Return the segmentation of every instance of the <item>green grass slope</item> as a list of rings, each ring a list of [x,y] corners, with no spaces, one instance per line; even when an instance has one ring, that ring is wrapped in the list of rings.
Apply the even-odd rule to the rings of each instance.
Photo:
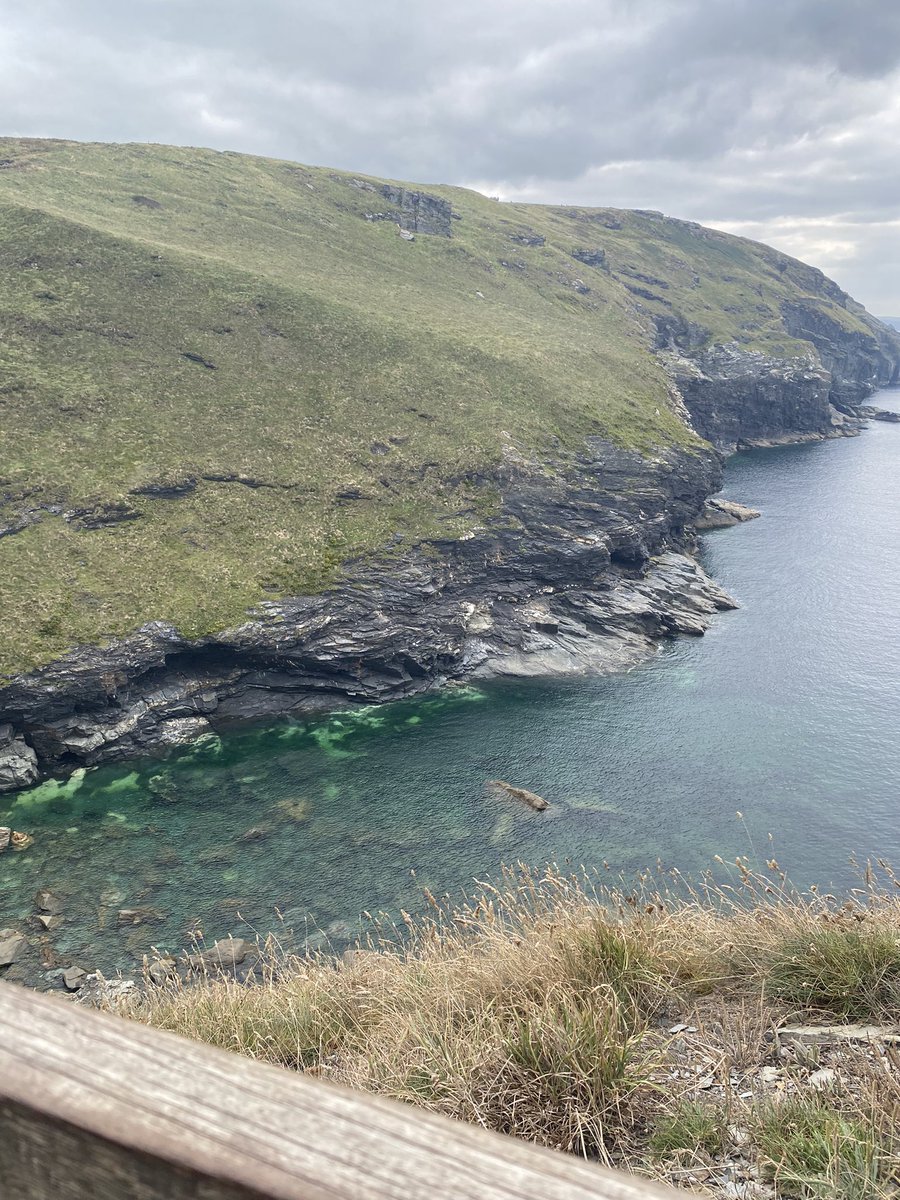
[[[270,160],[204,150],[0,139],[0,528],[18,532],[0,537],[0,672],[10,673],[49,661],[77,642],[99,642],[153,619],[169,619],[190,636],[235,623],[260,599],[322,588],[351,556],[430,537],[460,535],[496,508],[496,492],[476,481],[510,448],[536,456],[594,433],[645,452],[694,439],[671,411],[664,374],[651,353],[654,315],[675,311],[709,331],[707,336],[787,355],[811,350],[787,337],[778,313],[782,300],[808,294],[846,328],[861,328],[859,312],[824,295],[822,275],[761,246],[649,214],[500,204],[464,189],[428,187],[453,205],[452,236],[401,237],[396,223],[365,217],[390,208],[378,181]],[[572,255],[600,249],[606,258],[592,267]]]

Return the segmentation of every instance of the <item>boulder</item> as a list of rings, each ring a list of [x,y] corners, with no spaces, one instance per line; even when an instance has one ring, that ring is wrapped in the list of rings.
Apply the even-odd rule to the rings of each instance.
[[[730,527],[756,518],[762,515],[759,511],[744,505],[718,497],[714,497],[706,501],[703,509],[695,522],[695,528],[699,531]]]
[[[68,991],[73,992],[79,990],[87,977],[87,972],[81,968],[76,966],[72,966],[62,971],[62,978],[64,985]]]
[[[11,828],[7,827],[0,827],[0,853],[5,852],[9,847],[11,842],[12,832]]]
[[[229,937],[218,941],[209,949],[198,954],[189,956],[188,962],[192,968],[199,969],[230,968],[243,962],[254,945],[242,938]]]
[[[10,929],[0,930],[0,967],[6,967],[17,961],[27,944],[25,936],[17,931]]]
[[[154,959],[146,968],[147,976],[152,983],[158,986],[162,986],[174,978],[177,972],[175,960],[171,958]]]
[[[62,911],[64,906],[62,900],[54,893],[50,889],[42,888],[36,894],[34,898],[34,904],[38,911],[52,916],[59,915]]]

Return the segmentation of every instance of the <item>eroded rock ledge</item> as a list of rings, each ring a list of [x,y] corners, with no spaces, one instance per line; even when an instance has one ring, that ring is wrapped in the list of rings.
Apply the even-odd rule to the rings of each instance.
[[[168,624],[153,623],[106,649],[81,648],[37,673],[12,680],[0,693],[0,708],[9,724],[0,729],[0,788],[23,786],[46,774],[133,756],[242,720],[406,697],[454,678],[618,670],[638,662],[662,637],[703,633],[712,613],[733,603],[690,556],[693,522],[722,477],[720,459],[712,450],[670,452],[651,461],[594,438],[580,455],[547,467],[518,461],[505,464],[496,481],[505,500],[502,518],[463,540],[434,543],[389,564],[352,563],[340,586],[322,595],[266,604],[243,626],[190,643]]]

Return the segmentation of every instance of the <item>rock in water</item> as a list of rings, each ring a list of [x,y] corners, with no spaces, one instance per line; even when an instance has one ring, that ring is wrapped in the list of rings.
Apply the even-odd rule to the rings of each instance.
[[[503,792],[511,797],[524,803],[536,811],[544,811],[549,807],[548,802],[542,797],[526,789],[520,788],[501,780],[493,780],[488,782],[488,787]]]
[[[695,528],[699,531],[730,527],[757,518],[761,515],[759,511],[738,503],[718,497],[708,499],[695,522]]]
[[[42,888],[35,894],[34,901],[35,906],[40,913],[48,914],[52,916],[59,915],[63,909],[63,901],[54,893],[50,889]]]
[[[0,854],[6,851],[10,846],[12,835],[12,830],[8,827],[0,827]]]
[[[79,990],[87,976],[87,972],[81,968],[76,966],[72,966],[63,971],[62,978],[64,985],[68,991],[73,992]]]
[[[0,930],[0,967],[5,967],[14,963],[21,954],[26,945],[26,940],[23,935],[12,929]]]
[[[225,968],[233,967],[243,962],[253,945],[242,938],[227,937],[214,943],[213,947],[201,953],[189,957],[189,963],[194,969]]]

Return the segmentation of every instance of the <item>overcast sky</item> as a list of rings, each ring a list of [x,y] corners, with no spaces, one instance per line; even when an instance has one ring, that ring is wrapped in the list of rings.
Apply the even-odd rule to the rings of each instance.
[[[900,315],[900,0],[0,0],[0,124],[4,133],[108,141],[138,140],[228,148],[422,182],[454,182],[510,199],[655,208],[770,242],[823,268],[877,314]]]

